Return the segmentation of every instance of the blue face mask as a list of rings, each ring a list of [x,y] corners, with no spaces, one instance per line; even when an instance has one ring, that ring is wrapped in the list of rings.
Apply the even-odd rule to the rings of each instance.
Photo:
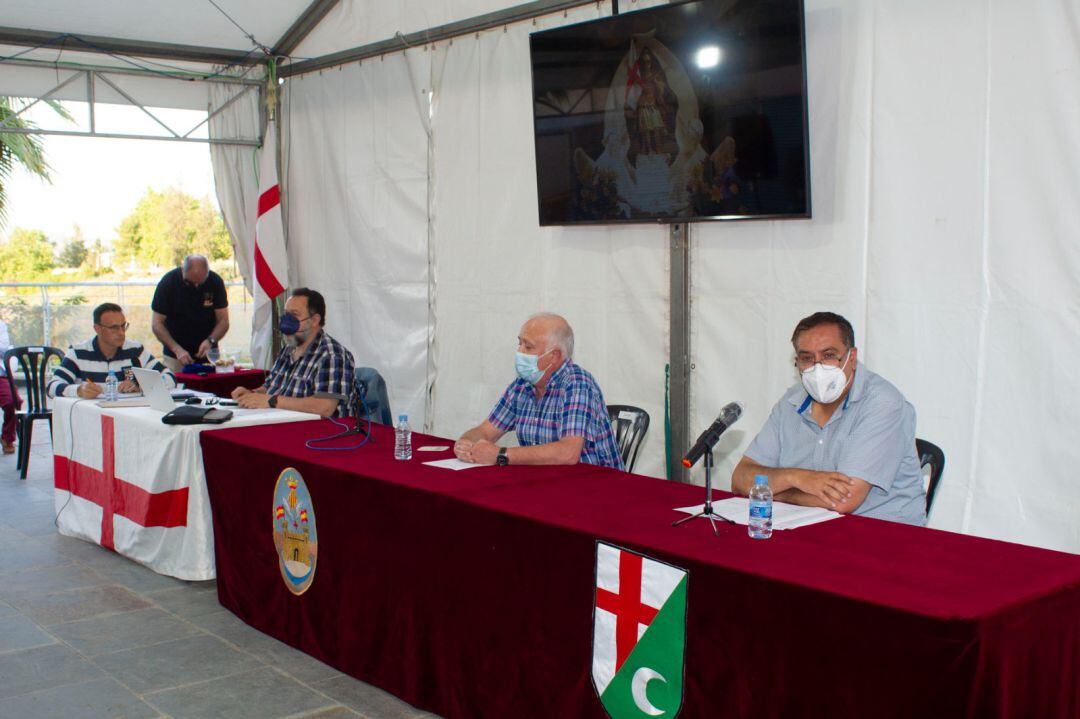
[[[294,335],[299,331],[301,320],[290,314],[283,314],[280,319],[279,324],[279,329],[283,335],[288,336]]]
[[[515,356],[515,368],[519,377],[534,386],[543,376],[545,371],[538,368],[538,359],[554,350],[550,350],[540,355],[534,355],[517,352]]]

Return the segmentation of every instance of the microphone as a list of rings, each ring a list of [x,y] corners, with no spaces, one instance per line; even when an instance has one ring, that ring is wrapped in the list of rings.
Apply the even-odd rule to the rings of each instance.
[[[703,432],[681,461],[685,468],[691,468],[707,450],[711,450],[725,431],[740,418],[744,406],[739,402],[732,402],[723,407],[719,415],[712,425]]]

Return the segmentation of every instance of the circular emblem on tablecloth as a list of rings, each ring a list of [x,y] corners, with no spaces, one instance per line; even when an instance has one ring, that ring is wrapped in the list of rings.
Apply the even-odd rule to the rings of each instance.
[[[280,473],[274,492],[273,513],[273,533],[280,571],[287,587],[295,595],[301,595],[310,588],[315,574],[318,546],[315,517],[309,492],[299,472],[293,468],[288,468]]]

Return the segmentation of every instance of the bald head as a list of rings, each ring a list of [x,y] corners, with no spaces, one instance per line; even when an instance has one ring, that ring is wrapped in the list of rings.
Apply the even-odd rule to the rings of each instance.
[[[522,328],[522,336],[528,336],[536,338],[537,343],[541,345],[540,352],[546,352],[556,348],[560,350],[564,359],[572,359],[574,347],[574,336],[572,328],[562,316],[551,313],[539,313],[529,318]]]
[[[197,286],[203,284],[207,279],[209,272],[209,263],[205,256],[197,254],[192,254],[185,257],[183,262],[182,269],[183,278],[187,281]]]

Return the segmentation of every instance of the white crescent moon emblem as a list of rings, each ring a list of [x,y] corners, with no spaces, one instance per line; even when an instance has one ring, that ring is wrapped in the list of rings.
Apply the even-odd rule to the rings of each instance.
[[[640,711],[651,716],[658,716],[666,712],[652,705],[648,700],[646,693],[648,683],[653,680],[659,680],[666,684],[666,679],[656,671],[644,666],[636,671],[631,682],[631,690],[633,701]]]

